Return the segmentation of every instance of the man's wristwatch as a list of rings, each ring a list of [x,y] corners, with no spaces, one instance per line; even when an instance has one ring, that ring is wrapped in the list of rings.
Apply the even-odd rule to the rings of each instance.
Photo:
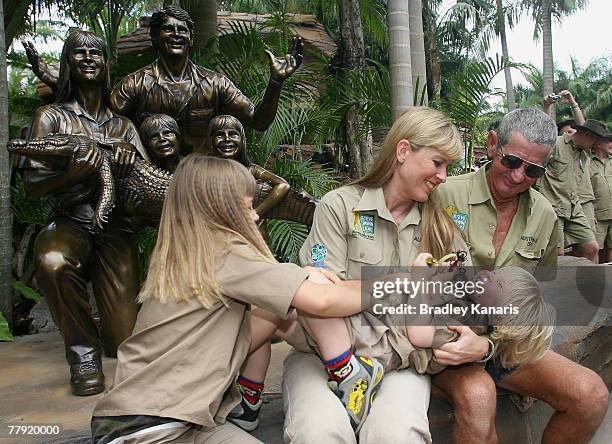
[[[474,362],[483,363],[484,363],[490,360],[493,356],[495,352],[495,345],[491,339],[488,336],[484,338],[488,341],[489,345],[489,347],[486,355],[480,360]]]

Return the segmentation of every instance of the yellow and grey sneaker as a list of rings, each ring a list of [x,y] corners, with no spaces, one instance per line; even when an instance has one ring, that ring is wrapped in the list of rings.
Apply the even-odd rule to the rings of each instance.
[[[374,397],[380,387],[383,378],[384,370],[382,364],[374,359],[354,355],[351,359],[351,367],[350,374],[345,378],[340,381],[336,380],[330,380],[328,384],[334,393],[339,397],[349,416],[352,427],[357,435],[358,434],[369,413]]]

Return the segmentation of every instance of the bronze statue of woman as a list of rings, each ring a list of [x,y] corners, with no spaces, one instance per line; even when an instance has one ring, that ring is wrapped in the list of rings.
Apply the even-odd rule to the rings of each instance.
[[[275,206],[286,196],[290,189],[289,185],[285,180],[262,167],[251,162],[248,156],[246,146],[246,139],[243,126],[238,119],[230,115],[220,115],[211,119],[209,127],[209,143],[215,156],[232,159],[236,160],[248,168],[258,182],[262,182],[270,184],[272,188],[268,194],[255,208],[260,217],[264,216],[266,212]]]
[[[35,241],[34,252],[37,282],[49,305],[51,313],[64,338],[66,358],[70,366],[72,392],[77,395],[92,395],[104,390],[98,328],[92,317],[87,285],[91,282],[102,327],[102,343],[107,354],[114,355],[119,344],[131,333],[137,314],[136,296],[139,288],[138,257],[133,238],[133,220],[115,209],[108,225],[102,231],[96,221],[96,202],[100,193],[100,169],[106,157],[95,143],[90,143],[84,156],[56,157],[45,154],[25,158],[22,166],[26,190],[34,196],[53,194],[58,204],[55,213]],[[128,171],[133,164],[136,151],[147,159],[134,125],[127,119],[112,112],[108,106],[109,91],[108,55],[104,42],[92,33],[78,30],[71,33],[66,40],[62,52],[56,103],[39,108],[33,117],[29,139],[38,139],[51,134],[81,135],[114,148],[114,159],[121,167],[114,174]]]

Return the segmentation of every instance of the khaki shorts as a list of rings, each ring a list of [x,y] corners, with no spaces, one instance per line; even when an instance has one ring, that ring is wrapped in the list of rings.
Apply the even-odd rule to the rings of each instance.
[[[587,202],[583,204],[581,204],[583,211],[594,233],[596,229],[595,216],[593,201]]]
[[[559,241],[563,240],[563,245],[557,245],[561,248],[577,244],[587,243],[595,240],[595,234],[581,206],[577,204],[572,210],[571,218],[567,219],[568,218],[559,217],[557,226],[560,231]]]
[[[609,220],[598,220],[596,227],[596,239],[599,245],[600,250],[606,248],[612,249],[612,220],[608,219]]]

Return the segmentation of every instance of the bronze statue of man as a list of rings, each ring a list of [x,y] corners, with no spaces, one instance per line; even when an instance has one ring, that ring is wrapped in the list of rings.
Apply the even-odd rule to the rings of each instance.
[[[95,221],[96,202],[100,193],[99,171],[103,161],[103,152],[92,143],[85,156],[68,158],[45,156],[25,158],[22,165],[26,189],[32,195],[54,194],[58,204],[55,212],[48,224],[37,237],[34,248],[37,282],[49,305],[51,313],[64,338],[66,357],[70,367],[72,392],[77,395],[91,395],[103,391],[104,385],[100,354],[101,350],[97,326],[92,316],[87,287],[91,281],[102,328],[102,343],[107,354],[114,355],[119,344],[131,333],[137,314],[136,298],[139,287],[137,250],[132,239],[133,221],[119,209],[115,209],[107,226],[101,231]],[[63,46],[56,103],[38,108],[34,116],[29,137],[35,139],[51,134],[67,134],[82,135],[114,147],[114,161],[124,169],[133,163],[136,150],[147,158],[134,125],[126,118],[113,113],[108,106],[109,83],[107,47],[100,38],[89,32],[73,31]]]
[[[262,101],[256,107],[227,77],[194,64],[189,58],[193,37],[193,22],[187,12],[177,6],[169,6],[154,13],[150,22],[150,33],[152,44],[158,50],[159,58],[151,64],[123,78],[116,86],[111,95],[111,106],[117,112],[129,118],[138,125],[150,114],[168,114],[178,122],[182,132],[182,155],[192,151],[208,153],[207,135],[209,119],[221,114],[229,114],[235,116],[245,125],[264,132],[274,119],[283,82],[298,68],[302,61],[303,43],[297,40],[292,53],[278,60],[267,50],[270,66],[270,79]]]
[[[150,23],[150,34],[152,45],[158,52],[158,59],[151,64],[123,78],[112,91],[110,103],[113,110],[129,118],[138,126],[151,114],[167,114],[178,122],[182,136],[181,154],[185,155],[192,151],[206,153],[210,151],[207,138],[209,121],[217,115],[226,114],[235,116],[245,125],[264,132],[274,120],[283,83],[301,64],[303,57],[303,43],[300,37],[296,39],[290,54],[278,59],[269,51],[265,51],[269,60],[270,79],[263,97],[257,107],[225,76],[194,64],[189,58],[193,37],[193,21],[185,10],[175,6],[168,6],[153,14]],[[34,73],[54,90],[56,75],[53,69],[42,60],[31,42],[23,42]]]

